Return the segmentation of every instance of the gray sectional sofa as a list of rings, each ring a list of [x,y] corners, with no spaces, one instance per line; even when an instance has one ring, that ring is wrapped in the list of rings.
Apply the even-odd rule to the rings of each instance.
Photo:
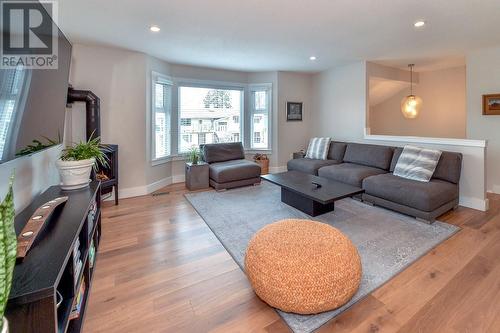
[[[244,151],[241,141],[236,143],[228,143],[208,144],[200,145],[202,159],[209,164],[209,181],[210,185],[217,190],[223,190],[242,186],[259,184],[261,180],[260,178],[261,168],[257,163],[251,161],[245,160]]]
[[[457,206],[459,198],[459,184],[462,161],[462,154],[452,152],[443,152],[430,182],[420,182],[399,177],[392,174],[403,148],[386,146],[353,143],[331,142],[327,160],[317,160],[305,158],[295,159],[288,162],[288,170],[295,170],[346,183],[363,188],[365,192],[362,196],[362,201],[397,211],[427,221],[432,222],[440,215]]]

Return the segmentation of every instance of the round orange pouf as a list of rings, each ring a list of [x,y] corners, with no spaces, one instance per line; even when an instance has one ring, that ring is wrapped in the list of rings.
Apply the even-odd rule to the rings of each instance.
[[[307,220],[290,219],[280,221],[266,226],[257,232],[250,241],[246,252],[245,263],[245,269],[250,282],[258,296],[271,306],[287,312],[302,314],[312,314],[332,310],[341,306],[348,302],[359,288],[362,272],[360,257],[356,248],[350,240],[337,229],[326,224]]]

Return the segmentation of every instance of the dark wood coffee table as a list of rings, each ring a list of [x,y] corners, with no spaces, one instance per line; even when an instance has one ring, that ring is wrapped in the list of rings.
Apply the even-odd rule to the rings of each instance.
[[[295,171],[290,171],[281,173],[264,175],[260,177],[281,187],[281,201],[311,216],[317,216],[334,210],[334,205],[335,201],[363,193],[364,189],[343,183]]]

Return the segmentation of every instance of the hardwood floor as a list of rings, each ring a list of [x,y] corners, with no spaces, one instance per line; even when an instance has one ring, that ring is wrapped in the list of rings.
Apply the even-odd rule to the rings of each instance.
[[[159,191],[160,195],[121,200],[120,206],[104,203],[101,249],[98,258],[84,330],[91,332],[291,332],[275,311],[256,297],[243,273],[200,217],[182,195],[187,192],[183,184],[176,184]],[[440,220],[463,227],[461,231],[439,246],[347,311],[320,328],[317,332],[441,332],[500,332],[500,195],[490,196],[490,211],[485,213],[461,207],[442,216]]]

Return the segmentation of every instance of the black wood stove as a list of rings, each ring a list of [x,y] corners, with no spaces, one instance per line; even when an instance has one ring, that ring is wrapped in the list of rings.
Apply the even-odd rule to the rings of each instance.
[[[100,126],[100,98],[92,92],[87,90],[75,90],[70,86],[68,89],[67,102],[68,108],[75,102],[84,102],[86,105],[86,139],[88,140],[92,137],[100,137],[101,133]],[[101,181],[101,194],[110,194],[114,188],[115,204],[118,205],[118,145],[112,144],[103,144],[103,149],[108,158],[108,166],[98,165],[98,173],[93,172],[92,177],[94,181],[96,179]]]

